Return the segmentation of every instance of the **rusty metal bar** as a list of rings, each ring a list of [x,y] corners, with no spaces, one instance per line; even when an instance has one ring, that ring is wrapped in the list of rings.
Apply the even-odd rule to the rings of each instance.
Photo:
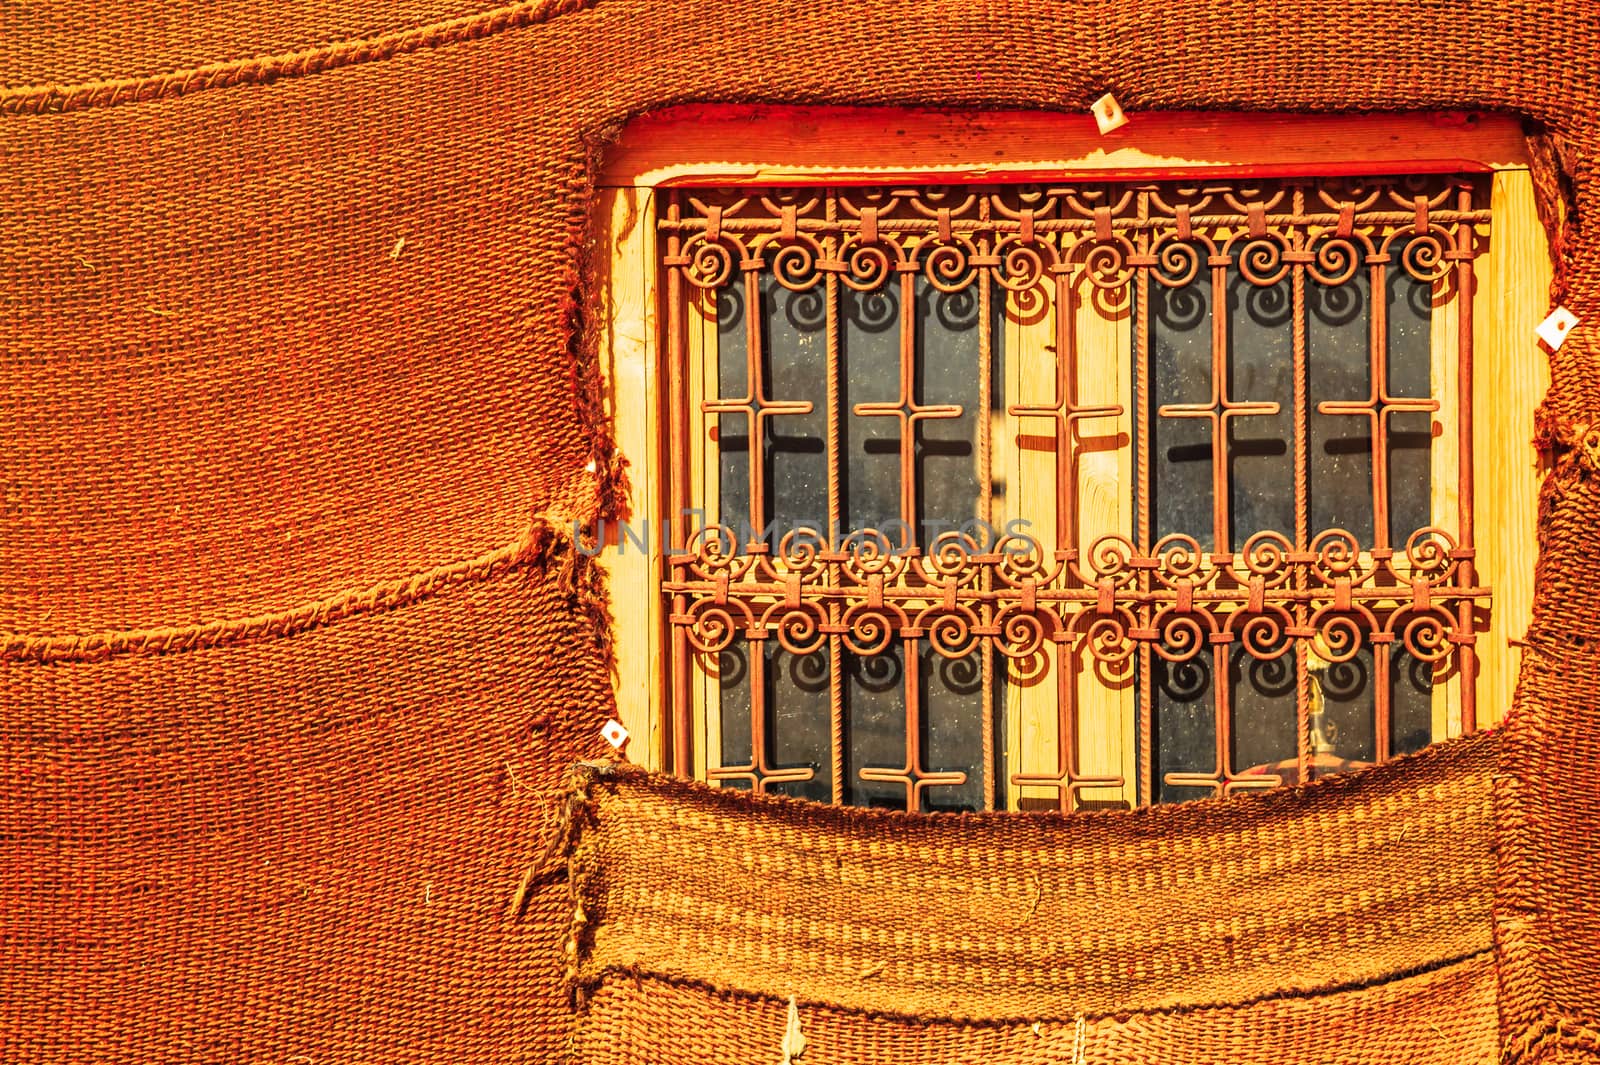
[[[1228,427],[1224,410],[1228,407],[1229,379],[1227,274],[1229,257],[1213,257],[1210,261],[1211,296],[1210,301],[1210,318],[1212,330],[1211,355],[1211,400],[1205,410],[1174,410],[1170,405],[1158,412],[1168,417],[1187,416],[1206,417],[1211,423],[1212,455],[1212,480],[1213,553],[1227,556],[1231,548]],[[1223,687],[1219,682],[1217,689],[1220,699],[1225,700]],[[1219,702],[1218,712],[1226,714],[1226,706]]]
[[[827,427],[825,448],[827,472],[828,523],[825,539],[830,551],[837,550],[842,518],[840,468],[843,461],[840,401],[840,349],[839,272],[825,272],[826,380]],[[830,635],[827,641],[830,727],[831,801],[836,804],[843,804],[845,791],[846,741],[843,681],[842,644],[837,635]],[[830,233],[824,238],[823,255],[829,261],[838,261],[837,235]],[[826,199],[826,218],[833,223],[838,222],[838,205],[836,196],[828,195]],[[829,603],[828,623],[836,628],[840,623],[840,606],[836,603]]]
[[[1476,283],[1472,262],[1476,242],[1471,223],[1459,220],[1455,227],[1455,296],[1458,312],[1458,485],[1458,550],[1461,558],[1456,580],[1465,585],[1476,584],[1474,519],[1475,509],[1473,406],[1474,375],[1473,346],[1473,303]],[[1459,603],[1457,630],[1461,728],[1463,733],[1476,732],[1476,629],[1473,616],[1475,603]],[[1457,195],[1460,206],[1472,206],[1472,186],[1463,183]]]
[[[1295,549],[1302,553],[1309,549],[1310,529],[1309,382],[1308,313],[1305,285],[1306,277],[1304,231],[1296,229],[1295,234],[1296,261],[1291,265],[1293,416]],[[1308,781],[1312,759],[1310,732],[1310,685],[1314,683],[1308,668],[1309,651],[1304,641],[1296,640],[1294,645],[1297,780]],[[1308,612],[1303,603],[1295,608],[1293,619],[1296,631],[1307,630]],[[1294,188],[1294,213],[1304,214],[1304,188]],[[1304,590],[1304,574],[1295,574],[1295,589]]]
[[[978,279],[979,309],[978,378],[976,390],[977,479],[979,487],[979,515],[987,527],[994,528],[993,497],[993,464],[991,456],[993,365],[992,277],[984,272]],[[996,687],[992,637],[986,635],[979,643],[981,678],[980,730],[981,736],[982,803],[985,810],[994,810],[997,804],[996,779],[998,773],[994,744]],[[993,573],[983,572],[979,588],[992,592]],[[992,609],[984,619],[986,629],[992,626]],[[986,242],[979,250],[987,257],[991,252]],[[988,218],[988,200],[983,200],[983,216]],[[983,544],[982,550],[993,551],[995,544]]]
[[[1391,644],[1373,644],[1372,650],[1374,665],[1374,730],[1375,736],[1374,757],[1379,762],[1388,760],[1393,754],[1393,732],[1391,698],[1394,664]]]
[[[1016,407],[1012,413],[1024,416],[1042,413],[1051,414],[1055,422],[1056,454],[1054,466],[1056,473],[1056,547],[1072,552],[1079,547],[1077,453],[1074,429],[1076,419],[1083,414],[1076,406],[1076,304],[1068,272],[1063,271],[1055,274],[1055,349],[1053,355],[1056,368],[1055,391],[1051,407],[1043,412],[1027,407]]]
[[[900,433],[901,520],[905,523],[909,538],[906,547],[921,546],[917,517],[916,476],[916,429],[914,416],[907,413],[915,399],[916,323],[915,274],[908,271],[900,273],[899,385],[899,397],[892,411],[885,405],[857,405],[854,412],[859,416],[890,415],[898,418]]]
[[[1340,213],[1336,211],[1310,211],[1303,215],[1286,212],[1263,213],[1260,220],[1267,228],[1277,230],[1297,225],[1332,228],[1340,222]],[[1033,232],[1050,236],[1091,237],[1100,226],[1092,216],[1077,218],[1035,219]],[[996,220],[987,224],[974,217],[951,219],[950,234],[965,236],[984,228],[1010,233],[1018,230],[1015,220]],[[1243,220],[1240,212],[1192,213],[1188,220],[1195,229],[1214,229],[1240,225]],[[1410,208],[1399,210],[1363,212],[1359,220],[1365,226],[1410,225],[1415,215]],[[1167,229],[1171,224],[1171,217],[1157,216],[1143,221],[1117,216],[1109,221],[1113,233],[1122,234],[1145,229]],[[765,231],[774,228],[773,220],[759,217],[729,217],[722,222],[722,229],[731,235]],[[1434,211],[1431,218],[1438,223],[1472,222],[1489,223],[1491,214],[1486,208],[1463,211]],[[891,227],[898,233],[921,235],[939,232],[941,222],[928,218],[895,219]],[[703,220],[690,218],[658,224],[661,232],[691,232],[704,228]],[[800,217],[796,223],[796,232],[809,234],[829,229],[829,223],[822,218]],[[1047,194],[1060,190],[1046,189]]]
[[[1149,270],[1139,270],[1136,276],[1135,345],[1133,373],[1135,493],[1135,542],[1138,553],[1147,557],[1151,555],[1151,521],[1153,485],[1150,463],[1150,378],[1151,372],[1150,323],[1151,278]],[[1152,751],[1154,732],[1153,652],[1148,642],[1138,645],[1137,736],[1138,783],[1136,801],[1141,805],[1153,804],[1156,793]],[[1150,572],[1142,570],[1137,573],[1137,588],[1141,594],[1149,594],[1151,579]],[[1141,195],[1141,216],[1147,215],[1149,194]],[[1147,244],[1143,250],[1149,258],[1151,249]]]
[[[682,260],[682,237],[669,230],[666,241],[666,275],[667,295],[665,348],[668,373],[668,399],[669,449],[673,457],[687,454],[689,412],[684,379],[686,358],[684,339],[684,277],[679,267]],[[671,729],[670,763],[677,776],[693,776],[691,670],[687,632],[675,624],[672,628],[670,705]],[[669,527],[671,531],[671,550],[685,548],[688,540],[687,513],[690,503],[687,465],[675,459],[669,463]],[[672,615],[681,617],[687,609],[687,596],[680,591],[672,595]],[[668,220],[676,220],[681,212],[680,197],[675,191],[668,196]]]

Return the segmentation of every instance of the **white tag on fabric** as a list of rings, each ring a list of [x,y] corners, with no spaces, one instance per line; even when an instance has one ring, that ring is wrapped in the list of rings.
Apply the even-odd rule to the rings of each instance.
[[[1101,135],[1107,134],[1127,124],[1129,119],[1112,94],[1107,93],[1095,101],[1091,106],[1091,110]]]
[[[1570,330],[1578,324],[1579,320],[1575,315],[1564,307],[1558,306],[1535,330],[1540,339],[1553,351],[1560,348]]]

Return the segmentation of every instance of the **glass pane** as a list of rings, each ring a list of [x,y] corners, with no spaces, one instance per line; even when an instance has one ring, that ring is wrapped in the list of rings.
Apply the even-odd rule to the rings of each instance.
[[[824,650],[802,657],[786,652],[775,640],[767,639],[768,732],[767,745],[769,765],[775,768],[810,766],[816,774],[810,781],[778,783],[770,786],[772,792],[824,802],[831,801],[831,721],[828,653]]]
[[[1370,396],[1370,276],[1360,268],[1351,280],[1339,286],[1326,286],[1313,282],[1306,285],[1308,381],[1311,404],[1308,418],[1310,522],[1312,533],[1335,528],[1351,532],[1364,547],[1373,543],[1371,424],[1369,418],[1319,413],[1317,404],[1327,401],[1365,402]]]
[[[975,285],[954,293],[942,293],[919,277],[917,289],[918,349],[916,384],[918,401],[924,405],[959,405],[960,417],[928,419],[919,423],[917,442],[918,543],[931,544],[941,531],[958,528],[977,516],[979,496],[976,437],[981,407],[989,390],[973,371],[979,362],[978,295]]]
[[[1296,655],[1291,647],[1272,659],[1257,659],[1240,647],[1233,647],[1230,657],[1232,765],[1236,773],[1277,771],[1272,764],[1297,759]]]
[[[741,635],[716,656],[715,676],[719,678],[720,737],[719,753],[721,766],[749,765],[753,756],[751,721],[751,674],[749,656],[750,644]],[[731,780],[722,785],[744,788],[749,786],[748,782]]]
[[[1391,677],[1391,752],[1396,755],[1421,749],[1434,740],[1433,705],[1434,665],[1417,659],[1398,646],[1391,652],[1394,662]]]
[[[846,729],[849,737],[845,786],[846,800],[849,804],[904,809],[905,789],[899,784],[860,780],[859,769],[868,766],[899,768],[904,763],[906,719],[904,701],[904,667],[899,644],[894,642],[883,654],[862,656],[846,652],[843,656],[844,662]]]
[[[1290,283],[1286,280],[1272,287],[1258,287],[1235,273],[1229,284],[1229,395],[1234,402],[1277,402],[1280,410],[1276,415],[1247,415],[1230,419],[1228,437],[1231,548],[1238,549],[1255,533],[1273,529],[1292,539],[1295,531],[1292,300]]]
[[[1399,243],[1389,273],[1387,352],[1388,388],[1391,396],[1426,398],[1431,395],[1432,284],[1413,279],[1399,264]],[[1431,513],[1431,456],[1433,415],[1427,412],[1398,412],[1391,416],[1388,436],[1390,536],[1392,545],[1403,548],[1412,531],[1435,523]]]
[[[1366,762],[1375,760],[1377,751],[1375,690],[1378,679],[1374,673],[1378,661],[1369,647],[1348,661],[1331,663],[1321,674],[1321,689],[1323,697],[1323,736],[1338,758]]]
[[[1213,655],[1202,651],[1187,661],[1171,663],[1153,655],[1153,758],[1155,777],[1155,798],[1157,802],[1170,802],[1209,797],[1215,793],[1210,788],[1169,785],[1164,779],[1168,773],[1212,773],[1216,771],[1216,721],[1214,712]]]
[[[749,480],[750,445],[748,419],[742,414],[714,414],[720,458],[717,505],[708,519],[732,528],[743,544],[745,527],[758,527],[750,517]],[[738,280],[717,291],[717,397],[735,399],[747,395],[748,381],[746,351],[745,290]]]
[[[774,524],[767,542],[775,548],[785,533],[797,528],[825,529],[828,515],[826,434],[827,412],[826,298],[822,284],[798,293],[781,286],[770,275],[763,278],[763,288],[767,397],[772,402],[811,402],[812,408],[809,414],[776,416],[765,420],[766,476],[766,519]]]
[[[1169,404],[1206,404],[1211,398],[1211,361],[1210,284],[1203,270],[1199,281],[1174,290],[1158,284],[1150,285],[1151,408],[1149,412],[1151,437],[1152,527],[1155,539],[1173,533],[1193,535],[1204,550],[1212,548],[1212,438],[1210,422],[1202,418],[1167,418],[1156,415],[1157,408]]]
[[[812,402],[812,412],[766,417],[763,428],[764,514],[751,514],[749,489],[750,418],[741,412],[714,415],[721,454],[716,520],[731,527],[743,540],[747,532],[771,528],[767,541],[775,547],[784,533],[796,527],[825,528],[827,508],[825,301],[820,286],[803,292],[789,291],[767,274],[760,279],[762,338],[761,366],[768,402]],[[717,292],[717,398],[738,401],[749,394],[746,290],[740,282]]]
[[[892,284],[863,294],[841,286],[839,305],[841,321],[839,333],[841,373],[840,394],[842,452],[840,512],[847,532],[875,528],[900,519],[900,435],[896,418],[862,417],[851,412],[858,403],[893,403],[898,396],[899,304],[898,287]]]
[[[982,736],[982,657],[976,652],[959,659],[948,659],[925,646],[921,652],[920,683],[922,690],[922,747],[926,771],[965,771],[968,779],[964,785],[935,787],[924,790],[924,810],[978,810],[983,807]]]

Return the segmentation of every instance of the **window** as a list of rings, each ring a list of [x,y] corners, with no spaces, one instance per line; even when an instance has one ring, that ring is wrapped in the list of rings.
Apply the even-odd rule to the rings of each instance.
[[[618,700],[677,767],[719,782],[831,801],[930,809],[1126,806],[1265,787],[1379,760],[1475,725],[1484,687],[1504,687],[1505,600],[1503,547],[1483,558],[1473,528],[1483,484],[1482,429],[1528,413],[1481,401],[1471,373],[1503,349],[1484,283],[1505,283],[1514,168],[1377,163],[1369,175],[1325,156],[1280,162],[1281,175],[1168,165],[1148,173],[1018,167],[1027,182],[892,180],[825,167],[801,182],[687,172],[608,203],[617,227],[648,247],[614,261],[640,273],[635,297],[611,302],[611,376],[619,392],[647,398],[641,479],[659,489],[607,564],[652,601],[620,681]],[[614,340],[630,329],[654,357],[626,365]]]

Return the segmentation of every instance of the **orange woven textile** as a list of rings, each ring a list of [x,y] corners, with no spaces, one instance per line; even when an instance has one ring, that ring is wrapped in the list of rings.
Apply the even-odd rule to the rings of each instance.
[[[1340,9],[1306,0],[1137,0],[1094,7],[994,0],[536,0],[493,8],[465,0],[10,5],[0,14],[0,1058],[17,1061],[776,1061],[790,993],[820,1060],[1071,1060],[1083,1013],[1088,1054],[1105,1060],[1321,1060],[1324,1044],[1298,1010],[1349,1036],[1352,1060],[1591,1061],[1600,1055],[1600,7],[1404,0]],[[587,1004],[575,1012],[566,976],[571,907],[561,876],[529,874],[557,838],[565,774],[575,760],[597,757],[611,712],[605,594],[562,530],[620,513],[625,484],[601,415],[585,259],[595,251],[589,209],[598,162],[631,117],[683,102],[1082,110],[1109,89],[1135,117],[1140,110],[1509,110],[1528,121],[1537,187],[1556,260],[1554,301],[1583,320],[1553,359],[1536,614],[1507,724],[1489,737],[1294,797],[1061,826],[1055,844],[1005,821],[926,824],[620,785],[616,796],[645,808],[726,811],[685,847],[766,823],[787,848],[811,839],[1012,835],[1062,878],[1080,834],[1102,850],[1144,825],[1180,826],[1170,845],[1239,830],[1236,816],[1282,841],[1297,818],[1349,825],[1369,803],[1467,789],[1456,844],[1424,867],[1387,847],[1445,847],[1438,823],[1361,859],[1459,888],[1455,909],[1427,932],[1416,968],[1395,968],[1381,943],[1347,956],[1343,977],[1306,964],[1294,995],[1213,993],[1178,1011],[1153,972],[1047,1000],[1049,1016],[920,1006],[920,1020],[877,996],[926,994],[888,963],[878,976],[808,990],[768,979],[753,964],[710,975],[609,931],[599,909],[580,980]],[[996,907],[1022,923],[1026,878],[997,886]],[[1300,901],[1321,868],[1302,842]],[[1397,922],[1428,898],[1395,896]]]
[[[917,817],[809,807],[789,800],[747,799],[626,769],[594,771],[575,804],[572,860],[576,981],[588,1001],[578,1037],[588,1060],[738,1062],[776,1055],[784,1025],[759,1021],[728,999],[822,1007],[829,1035],[808,1031],[807,1062],[1061,1060],[1059,1039],[1032,1038],[1034,1022],[1072,1031],[1078,1016],[1095,1020],[1084,1036],[1086,1061],[1211,1061],[1254,1059],[1355,1062],[1479,1060],[1495,1046],[1491,907],[1493,897],[1492,736],[1481,734],[1357,777],[1240,801],[1148,809],[1135,815]],[[1227,1036],[1247,1031],[1257,1040],[1226,1051]],[[914,1022],[937,1022],[937,1034],[920,1035]]]

